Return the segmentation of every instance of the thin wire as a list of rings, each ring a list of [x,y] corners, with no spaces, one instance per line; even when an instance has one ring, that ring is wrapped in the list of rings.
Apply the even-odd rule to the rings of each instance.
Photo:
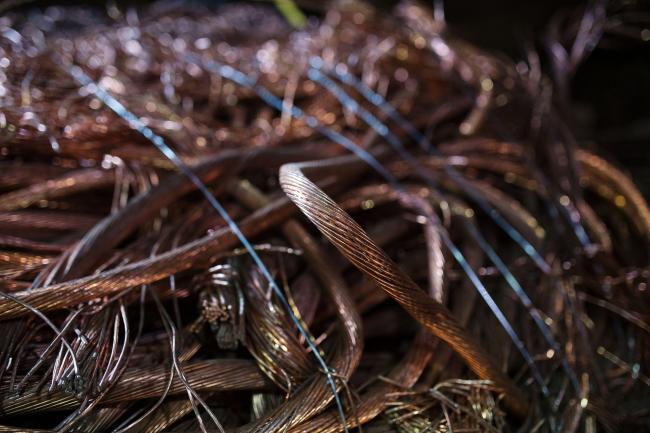
[[[178,362],[177,348],[177,332],[172,320],[169,316],[159,298],[154,291],[150,291],[153,298],[159,311],[164,326],[169,339],[172,365],[178,375],[179,379],[186,389],[189,401],[195,414],[196,418],[203,433],[207,433],[204,422],[199,412],[198,406],[194,402],[194,398],[204,408],[221,433],[226,432],[214,413],[200,396],[192,388]]]
[[[175,373],[174,365],[170,366],[169,378],[163,392],[157,401],[148,410],[138,417],[138,412],[135,413],[122,422],[112,433],[123,433],[129,430],[134,426],[138,424],[155,411],[164,401],[168,395],[172,385]],[[144,305],[147,290],[146,286],[141,286],[140,303],[140,309],[141,319],[138,333],[136,339],[136,343],[139,338],[144,321]],[[134,343],[132,347],[136,347]]]
[[[348,432],[347,424],[342,402],[338,394],[332,371],[303,326],[293,313],[289,304],[271,274],[246,237],[218,200],[212,194],[207,187],[193,171],[187,166],[167,144],[162,137],[156,134],[148,127],[134,114],[105,90],[102,86],[95,82],[78,66],[57,62],[61,67],[89,92],[93,94],[125,121],[135,130],[149,140],[192,182],[225,221],[229,227],[249,253],[251,257],[269,283],[276,296],[289,314],[292,320],[310,348],[314,356],[323,369],[333,393],[345,432]]]
[[[38,309],[10,294],[0,291],[0,296],[4,297],[22,306],[32,312],[45,322],[45,324],[55,332],[58,339],[59,335],[63,344],[70,355],[72,360],[75,375],[79,375],[79,369],[77,360],[74,351],[68,342],[66,338],[62,335],[62,331],[43,313]]]

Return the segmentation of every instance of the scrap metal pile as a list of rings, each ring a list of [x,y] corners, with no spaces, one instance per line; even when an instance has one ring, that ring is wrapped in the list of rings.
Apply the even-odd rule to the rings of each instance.
[[[43,432],[336,432],[361,430],[371,432],[585,432],[648,431],[650,420],[649,306],[650,209],[626,172],[574,138],[566,115],[571,100],[562,91],[582,60],[601,40],[635,22],[598,4],[559,22],[553,41],[553,81],[542,72],[534,51],[518,63],[478,50],[449,33],[441,11],[403,2],[388,14],[360,2],[341,2],[317,12],[296,29],[271,5],[234,3],[216,8],[160,3],[138,9],[108,5],[106,9],[49,7],[3,14],[0,23],[0,431]]]

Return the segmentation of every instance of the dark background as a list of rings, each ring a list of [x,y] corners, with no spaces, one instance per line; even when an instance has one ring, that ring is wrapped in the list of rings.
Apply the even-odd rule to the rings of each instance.
[[[629,173],[646,198],[650,199],[650,41],[642,41],[639,33],[638,38],[610,38],[599,45],[579,68],[570,88],[572,122],[571,127],[579,143],[597,149],[599,153]],[[537,49],[547,73],[551,73],[545,54],[544,42],[551,19],[558,14],[580,13],[589,0],[445,0],[444,4],[445,18],[448,25],[455,34],[489,51],[502,53],[516,61],[525,58],[525,47],[528,43]],[[648,15],[647,22],[642,26],[650,30],[650,0],[611,0],[605,3],[613,10],[624,8],[635,13]],[[388,12],[396,1],[371,2],[382,5]]]
[[[643,42],[639,36],[638,40],[617,38],[614,43],[608,41],[600,44],[579,68],[571,86],[575,119],[573,129],[580,143],[595,143],[602,154],[622,166],[630,173],[646,197],[650,197],[650,41]],[[529,42],[543,52],[542,43],[550,20],[555,14],[578,10],[587,2],[574,0],[562,1],[524,1],[508,0],[480,1],[457,0],[445,2],[445,12],[448,23],[457,34],[488,50],[502,52],[516,60],[524,57],[524,43]],[[650,14],[650,2],[627,1],[635,11]],[[650,18],[644,27],[650,29]]]

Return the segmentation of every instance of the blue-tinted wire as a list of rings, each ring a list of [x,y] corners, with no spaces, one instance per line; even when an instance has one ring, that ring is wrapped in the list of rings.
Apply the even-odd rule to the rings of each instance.
[[[270,272],[246,237],[218,200],[213,195],[200,179],[177,155],[166,142],[116,99],[77,66],[65,64],[61,66],[79,83],[128,123],[130,127],[137,131],[154,144],[179,170],[185,176],[191,181],[226,222],[231,231],[235,234],[269,283],[276,296],[289,314],[300,333],[304,337],[314,356],[323,369],[335,398],[340,418],[347,433],[347,424],[342,403],[338,393],[331,369],[323,358],[308,332],[304,328],[301,322],[295,315],[286,298],[272,276]]]
[[[365,98],[379,108],[402,128],[411,138],[422,146],[428,152],[439,157],[439,152],[426,137],[406,119],[389,103],[380,95],[371,89],[355,76],[349,73],[342,73],[335,68],[327,71],[343,82],[353,87]],[[550,267],[535,248],[506,220],[500,215],[498,211],[483,199],[479,194],[462,176],[454,167],[445,165],[444,169],[455,182],[481,207],[508,236],[516,242],[544,273],[550,273]],[[323,67],[322,59],[315,57],[311,63],[313,67]]]
[[[274,95],[267,89],[259,84],[252,78],[228,65],[223,64],[214,60],[205,60],[193,53],[189,53],[185,55],[186,61],[201,66],[209,72],[215,73],[240,85],[251,89],[255,91],[259,97],[269,105],[279,111],[284,109],[282,99]],[[308,126],[309,126],[333,141],[339,144],[356,155],[384,177],[391,182],[395,182],[398,180],[369,153],[341,134],[331,129],[324,126],[314,117],[305,113],[304,111],[292,104],[290,111],[293,117],[304,119]]]
[[[392,147],[403,157],[408,161],[412,168],[419,172],[430,187],[436,189],[435,185],[428,179],[421,166],[409,152],[405,150],[402,143],[395,135],[391,133],[388,127],[371,113],[356,102],[342,89],[330,79],[318,70],[311,68],[308,73],[310,79],[322,85],[340,101],[343,106],[360,117],[380,135],[385,138]],[[463,255],[453,242],[449,238],[445,229],[441,228],[445,243],[463,269],[473,282],[480,294],[513,342],[530,368],[533,376],[538,383],[544,395],[548,395],[548,389],[534,361],[516,332],[492,297],[482,284],[467,262]],[[488,255],[506,278],[509,283],[516,280],[500,257],[489,245],[480,232],[472,226],[473,231],[469,232],[479,241],[484,250],[489,248]],[[517,283],[513,288],[519,296],[521,286]],[[523,293],[522,301],[526,306],[525,298],[530,305],[530,299]]]
[[[527,294],[519,282],[510,271],[503,261],[478,230],[472,225],[468,225],[471,234],[478,242],[481,248],[495,265],[528,311],[547,342],[559,354],[561,350],[551,331],[544,321]],[[355,76],[348,73],[343,73],[335,69],[327,71],[346,84],[350,85],[362,94],[368,101],[377,106],[392,119],[415,140],[422,144],[432,153],[438,153],[430,141],[422,134],[387,101],[381,96],[368,87]],[[581,389],[576,374],[567,362],[566,357],[562,357],[561,363],[564,369],[576,390]],[[463,177],[452,166],[446,166],[448,170],[455,173],[459,177]],[[311,62],[312,66],[322,66],[322,61],[319,59]],[[496,209],[485,203],[495,213]],[[374,123],[379,122],[375,117]],[[400,148],[404,147],[400,143]]]

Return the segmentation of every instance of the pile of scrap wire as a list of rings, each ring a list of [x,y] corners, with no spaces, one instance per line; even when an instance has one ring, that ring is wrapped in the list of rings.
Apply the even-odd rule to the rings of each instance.
[[[585,56],[605,39],[637,25],[633,14],[595,4],[556,22],[552,50],[553,80],[543,73],[534,50],[520,63],[487,54],[449,34],[441,11],[403,2],[388,14],[363,3],[333,3],[306,19],[291,1],[274,5],[236,3],[218,7],[157,3],[141,8],[33,7],[28,13],[8,11],[0,20],[0,432],[609,432],[650,431],[649,292],[650,209],[628,174],[573,137],[568,116],[570,101],[562,91]]]

